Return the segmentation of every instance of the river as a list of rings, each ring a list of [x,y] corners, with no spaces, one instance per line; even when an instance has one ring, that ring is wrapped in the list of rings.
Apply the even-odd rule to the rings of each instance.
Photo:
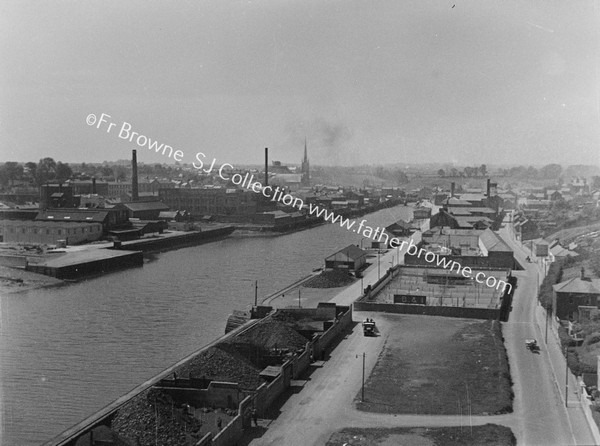
[[[211,243],[153,255],[141,267],[118,272],[57,288],[36,290],[0,297],[0,445],[39,445],[90,415],[146,380],[224,333],[226,319],[231,310],[248,308],[254,301],[254,281],[259,280],[259,297],[275,292],[323,265],[325,257],[351,243],[360,244],[361,236],[335,224],[329,224],[295,233],[277,236],[240,238],[234,237]],[[371,227],[387,225],[399,219],[411,219],[411,208],[399,206],[363,216]]]

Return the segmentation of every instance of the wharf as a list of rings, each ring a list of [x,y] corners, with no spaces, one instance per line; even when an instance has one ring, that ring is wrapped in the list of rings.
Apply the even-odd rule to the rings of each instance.
[[[54,256],[38,263],[28,263],[25,270],[42,274],[60,279],[75,279],[87,275],[96,274],[114,270],[143,265],[143,255],[141,251],[131,251],[107,249],[89,249],[62,253],[62,255]]]
[[[188,246],[192,246],[212,241],[229,236],[236,228],[235,226],[225,225],[216,225],[216,227],[199,231],[191,231],[187,232],[173,231],[153,237],[121,242],[121,249],[136,250],[146,252],[166,250]]]

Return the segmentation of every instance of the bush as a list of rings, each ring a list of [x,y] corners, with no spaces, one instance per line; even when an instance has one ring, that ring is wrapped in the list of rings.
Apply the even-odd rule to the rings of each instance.
[[[595,332],[586,337],[583,343],[586,347],[587,346],[600,342],[600,332]]]
[[[570,335],[568,334],[566,329],[561,325],[558,329],[559,338],[560,340],[563,351],[565,347],[573,347],[577,344],[576,343]]]

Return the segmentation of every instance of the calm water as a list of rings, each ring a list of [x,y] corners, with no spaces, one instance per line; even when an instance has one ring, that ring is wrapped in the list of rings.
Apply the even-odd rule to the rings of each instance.
[[[254,301],[254,280],[259,280],[259,298],[282,288],[322,265],[324,257],[350,243],[360,244],[361,236],[335,225],[326,225],[292,234],[274,237],[235,238],[155,255],[144,266],[53,289],[39,290],[0,297],[0,445],[37,445],[50,439],[223,333],[228,314],[235,309],[244,309]],[[413,212],[400,206],[364,216],[370,226],[384,226],[400,218],[409,219]]]

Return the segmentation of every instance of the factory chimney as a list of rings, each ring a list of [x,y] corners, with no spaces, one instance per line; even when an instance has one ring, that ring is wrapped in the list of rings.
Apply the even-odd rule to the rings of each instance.
[[[91,193],[94,194],[98,193],[96,191],[96,179],[94,176],[92,179],[92,189]]]
[[[455,193],[455,182],[452,182],[451,185],[451,192],[450,197],[454,197]]]
[[[490,197],[491,189],[491,181],[488,177],[487,182],[487,195],[488,199]]]
[[[139,200],[138,187],[137,159],[136,150],[132,150],[132,201],[134,202]]]
[[[265,148],[265,180],[264,185],[265,187],[268,186],[268,148]]]

